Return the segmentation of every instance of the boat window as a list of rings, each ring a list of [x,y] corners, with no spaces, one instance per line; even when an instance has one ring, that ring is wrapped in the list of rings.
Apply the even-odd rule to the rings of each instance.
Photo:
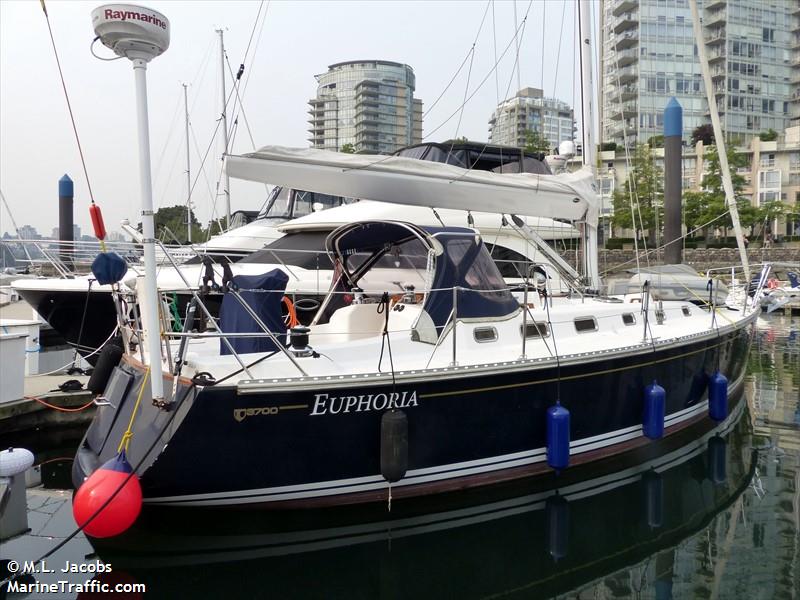
[[[594,317],[578,317],[574,321],[575,330],[580,333],[597,331],[598,327],[597,323]]]
[[[549,337],[549,329],[547,323],[537,322],[530,323],[526,323],[525,326],[526,338]],[[522,326],[520,326],[520,334],[522,334]]]
[[[356,199],[286,188],[277,185],[270,193],[264,207],[258,215],[258,219],[275,219],[288,220],[311,214],[314,210],[314,204],[319,203],[325,209],[351,203]]]
[[[682,311],[683,315],[689,317],[691,316],[691,312],[689,308],[686,306],[682,306]]]
[[[351,203],[355,201],[354,199],[313,192],[294,190],[294,201],[291,207],[291,213],[288,218],[293,219],[310,214],[314,211],[314,204],[322,204],[322,210]]]
[[[478,327],[473,330],[474,336],[475,341],[481,343],[492,342],[497,341],[498,337],[497,331],[495,327]]]
[[[486,247],[504,278],[523,278],[526,270],[526,266],[530,269],[532,262],[522,254],[504,246],[485,243]]]
[[[330,270],[333,266],[325,248],[325,240],[330,231],[312,231],[310,232],[296,232],[290,233],[274,241],[258,251],[246,257],[242,258],[239,262],[243,264],[253,263],[275,265],[284,264],[314,270],[318,268]]]
[[[623,314],[622,315],[622,320],[625,325],[630,326],[635,325],[636,321],[635,315],[631,313],[625,313]]]

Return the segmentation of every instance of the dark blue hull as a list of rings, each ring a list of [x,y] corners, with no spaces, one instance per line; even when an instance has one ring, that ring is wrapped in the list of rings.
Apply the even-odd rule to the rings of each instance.
[[[648,444],[641,431],[644,387],[656,379],[666,390],[666,436],[704,419],[713,425],[707,414],[707,378],[718,369],[727,376],[733,388],[742,381],[752,328],[748,326],[718,336],[710,336],[652,353],[589,359],[583,363],[555,367],[497,370],[490,374],[461,377],[428,377],[398,386],[340,385],[324,383],[316,390],[237,393],[236,387],[191,388],[185,381],[178,387],[178,400],[186,396],[176,414],[152,407],[146,386],[129,453],[133,465],[142,462],[141,481],[146,501],[170,505],[215,505],[267,503],[272,506],[319,505],[385,500],[390,492],[380,468],[381,418],[391,401],[408,416],[408,472],[390,491],[395,498],[456,490],[549,472],[545,458],[546,411],[558,398],[571,414],[571,464],[588,462]],[[138,393],[143,373],[140,366],[129,361],[120,367],[133,377],[115,408],[102,406],[78,453],[74,474],[75,483],[115,453]],[[167,432],[155,439],[168,422]]]

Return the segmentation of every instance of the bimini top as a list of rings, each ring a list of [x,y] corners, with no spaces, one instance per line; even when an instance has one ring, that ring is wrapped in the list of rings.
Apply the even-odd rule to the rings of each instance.
[[[449,321],[454,308],[453,288],[457,288],[456,313],[460,320],[502,318],[516,314],[520,309],[477,232],[467,228],[446,228],[420,227],[409,223],[394,221],[364,221],[341,226],[327,237],[326,246],[342,276],[333,286],[341,291],[359,286],[378,270],[382,273],[378,280],[392,282],[397,288],[383,290],[394,294],[402,290],[402,282],[408,279],[408,274],[416,274],[423,287],[414,290],[424,294],[424,309],[430,314],[439,334]]]
[[[397,156],[450,164],[467,169],[511,173],[526,173],[552,174],[544,160],[544,153],[530,152],[517,147],[499,145],[476,142],[451,140],[442,143],[428,142],[414,145],[403,148],[393,154]]]
[[[270,146],[246,155],[228,157],[227,170],[231,177],[339,196],[421,206],[555,218],[575,221],[585,219],[591,226],[596,226],[599,212],[599,198],[591,169],[585,168],[576,172],[556,175],[525,173],[498,173],[460,168],[453,165],[397,156],[349,154],[309,148],[297,149]]]

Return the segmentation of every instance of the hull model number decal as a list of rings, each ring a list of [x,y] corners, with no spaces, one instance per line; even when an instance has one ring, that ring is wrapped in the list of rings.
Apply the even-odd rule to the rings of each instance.
[[[356,412],[379,411],[394,408],[404,408],[418,405],[416,390],[400,392],[371,394],[364,394],[356,396],[331,396],[326,393],[316,394],[314,404],[310,416]]]

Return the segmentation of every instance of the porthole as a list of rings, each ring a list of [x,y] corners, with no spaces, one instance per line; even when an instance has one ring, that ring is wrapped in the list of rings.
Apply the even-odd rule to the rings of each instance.
[[[625,313],[623,314],[622,315],[622,319],[623,323],[627,326],[631,326],[636,324],[636,318],[634,314],[630,313]]]
[[[547,323],[537,322],[525,323],[525,334],[526,338],[540,338],[549,336],[549,329]],[[522,335],[522,326],[520,326],[520,335]]]
[[[594,317],[579,317],[574,320],[575,330],[579,333],[593,332],[598,330],[598,326],[596,321]]]
[[[475,341],[479,343],[485,343],[497,341],[498,337],[497,331],[495,327],[480,327],[474,329],[473,332]]]

